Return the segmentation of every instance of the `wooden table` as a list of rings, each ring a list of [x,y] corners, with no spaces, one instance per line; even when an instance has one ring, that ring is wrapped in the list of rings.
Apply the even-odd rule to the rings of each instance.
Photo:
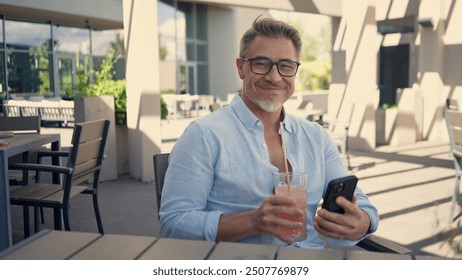
[[[8,175],[9,171],[8,168],[8,159],[13,156],[33,150],[47,144],[51,144],[51,150],[60,150],[60,134],[17,134],[12,137],[4,139],[9,141],[9,145],[5,147],[0,147],[0,251],[9,247],[12,245],[11,218],[10,212],[9,183]],[[53,177],[53,182],[59,182],[59,175]],[[53,164],[57,165],[59,164],[59,160],[54,160]]]
[[[265,245],[222,242],[217,243],[197,240],[186,240],[128,235],[119,235],[111,234],[101,235],[97,233],[72,232],[44,230],[0,253],[0,259],[9,260],[27,259],[32,260],[53,260],[74,259],[97,260],[186,260],[322,260],[409,260],[417,259],[412,255],[405,255],[373,252],[357,250],[315,250],[290,247],[278,247],[270,245]]]

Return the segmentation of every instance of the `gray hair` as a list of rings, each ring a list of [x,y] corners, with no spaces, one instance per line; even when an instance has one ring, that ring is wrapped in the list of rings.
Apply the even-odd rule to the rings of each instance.
[[[240,42],[240,49],[239,56],[244,57],[247,52],[249,47],[253,41],[257,36],[261,36],[273,38],[285,38],[290,39],[293,43],[297,53],[298,58],[301,55],[302,43],[299,32],[292,26],[284,22],[270,18],[266,18],[260,19],[260,15],[254,21],[251,28],[245,32]]]

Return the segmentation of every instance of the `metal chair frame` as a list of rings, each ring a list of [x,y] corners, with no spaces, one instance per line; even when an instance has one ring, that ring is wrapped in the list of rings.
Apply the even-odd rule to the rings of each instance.
[[[349,153],[348,147],[349,131],[354,111],[355,104],[353,103],[349,112],[348,119],[344,120],[337,119],[330,123],[328,129],[329,134],[332,140],[337,146],[344,161],[349,170],[351,170],[350,158]],[[340,133],[335,130],[340,127],[342,130]]]
[[[453,222],[462,216],[462,209],[455,217],[455,210],[457,205],[462,205],[462,201],[461,197],[460,188],[462,173],[462,112],[450,109],[446,109],[444,113],[447,126],[450,143],[450,148],[454,163],[455,173],[455,182],[453,194],[452,196],[449,217],[450,222]]]
[[[9,169],[56,173],[62,174],[64,179],[60,185],[37,182],[32,183],[18,189],[10,192],[10,204],[23,206],[24,226],[24,232],[26,237],[30,235],[29,224],[29,207],[37,207],[52,208],[54,211],[54,228],[58,230],[62,230],[62,219],[64,222],[64,229],[70,231],[69,216],[69,210],[70,200],[77,195],[83,193],[91,194],[93,198],[93,203],[98,229],[101,234],[104,233],[98,205],[97,191],[104,152],[109,126],[109,120],[100,120],[76,124],[74,128],[70,152],[45,152],[46,155],[53,156],[68,156],[67,165],[63,166],[24,163],[10,164]],[[35,211],[35,218],[36,232],[38,229],[38,215]],[[92,182],[90,188],[83,183]]]

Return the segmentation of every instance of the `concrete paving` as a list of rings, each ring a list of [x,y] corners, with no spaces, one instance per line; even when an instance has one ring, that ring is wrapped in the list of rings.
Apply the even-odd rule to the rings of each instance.
[[[453,223],[449,222],[449,212],[455,181],[454,163],[449,153],[449,144],[442,142],[433,142],[424,141],[413,144],[399,147],[383,146],[372,152],[354,152],[352,160],[353,169],[352,173],[359,177],[359,186],[368,194],[369,198],[378,208],[381,220],[377,235],[391,240],[409,248],[418,254],[431,254],[444,257],[461,258],[462,232],[461,219]]]
[[[379,210],[381,221],[376,235],[386,238],[411,249],[417,254],[427,254],[451,258],[462,258],[461,247],[462,241],[462,230],[461,219],[453,223],[448,222],[450,202],[454,186],[454,167],[447,143],[424,141],[400,147],[382,146],[371,152],[353,151],[351,155],[352,173],[359,177],[359,185]],[[156,201],[154,195],[154,184],[135,181],[127,176],[120,176],[117,180],[100,183],[100,203],[103,221],[106,233],[158,236],[159,227],[157,221]],[[90,196],[83,195],[73,201],[70,211],[71,215],[70,220],[72,230],[97,232]],[[164,121],[162,124],[164,144],[161,151],[168,152],[191,119]],[[22,216],[20,208],[13,206],[12,213],[13,217],[14,243],[22,240]],[[52,228],[52,211],[46,211],[46,223],[43,227]]]

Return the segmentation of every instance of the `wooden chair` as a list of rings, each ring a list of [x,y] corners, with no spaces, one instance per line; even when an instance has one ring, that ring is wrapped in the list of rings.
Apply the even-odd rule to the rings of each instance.
[[[364,250],[376,252],[380,252],[400,254],[413,254],[412,250],[402,246],[384,238],[372,235],[365,239],[364,239],[357,244],[358,247]],[[155,194],[157,201],[157,207],[158,215],[160,210],[161,200],[161,196],[164,182],[164,178],[168,167],[169,153],[161,153],[153,156],[154,168]]]
[[[349,130],[354,111],[355,106],[354,102],[351,106],[347,119],[341,120],[342,119],[337,119],[329,123],[328,128],[328,132],[332,140],[337,146],[344,161],[349,170],[351,169],[348,147]]]
[[[33,116],[29,117],[0,117],[0,131],[12,131],[15,133],[40,133],[41,128],[39,116]],[[26,184],[28,183],[27,179],[29,179],[26,171],[21,174],[17,173],[11,173],[9,177],[9,185],[14,186]],[[35,161],[36,151],[28,151],[17,157],[12,157],[9,162],[11,163],[16,162],[30,162]],[[27,181],[23,181],[24,178]]]
[[[0,131],[13,131],[16,133],[40,133],[41,128],[40,123],[40,116],[21,117],[17,117],[0,117]]]
[[[6,117],[20,117],[21,113],[20,111],[20,107],[15,105],[10,104],[6,104],[4,100],[3,108],[3,112]]]
[[[29,207],[36,207],[52,208],[54,211],[54,229],[62,230],[62,225],[61,218],[64,222],[64,229],[70,231],[69,218],[69,210],[70,200],[79,194],[86,193],[93,195],[93,203],[98,229],[101,234],[104,233],[98,206],[97,191],[100,173],[109,126],[109,120],[94,121],[76,124],[72,139],[70,152],[55,152],[54,156],[68,156],[67,166],[60,166],[37,164],[10,164],[9,168],[12,169],[56,173],[62,174],[64,180],[60,185],[37,182],[29,184],[21,188],[10,192],[10,199],[11,205],[18,205],[23,206],[24,226],[26,238],[30,233],[29,226]],[[82,183],[87,183],[90,179],[92,182],[91,187]],[[38,224],[37,212],[35,212],[35,224]]]
[[[164,183],[164,179],[168,166],[169,153],[164,153],[160,154],[153,155],[154,173],[155,187],[157,203],[158,217],[159,219],[159,213],[161,201],[161,196],[162,190]]]
[[[456,220],[462,216],[462,210],[454,217],[456,206],[458,205],[462,205],[462,202],[460,190],[460,186],[462,174],[462,112],[449,109],[445,109],[445,118],[447,126],[450,143],[450,149],[453,156],[455,171],[455,182],[454,191],[452,197],[449,219],[452,222]]]

